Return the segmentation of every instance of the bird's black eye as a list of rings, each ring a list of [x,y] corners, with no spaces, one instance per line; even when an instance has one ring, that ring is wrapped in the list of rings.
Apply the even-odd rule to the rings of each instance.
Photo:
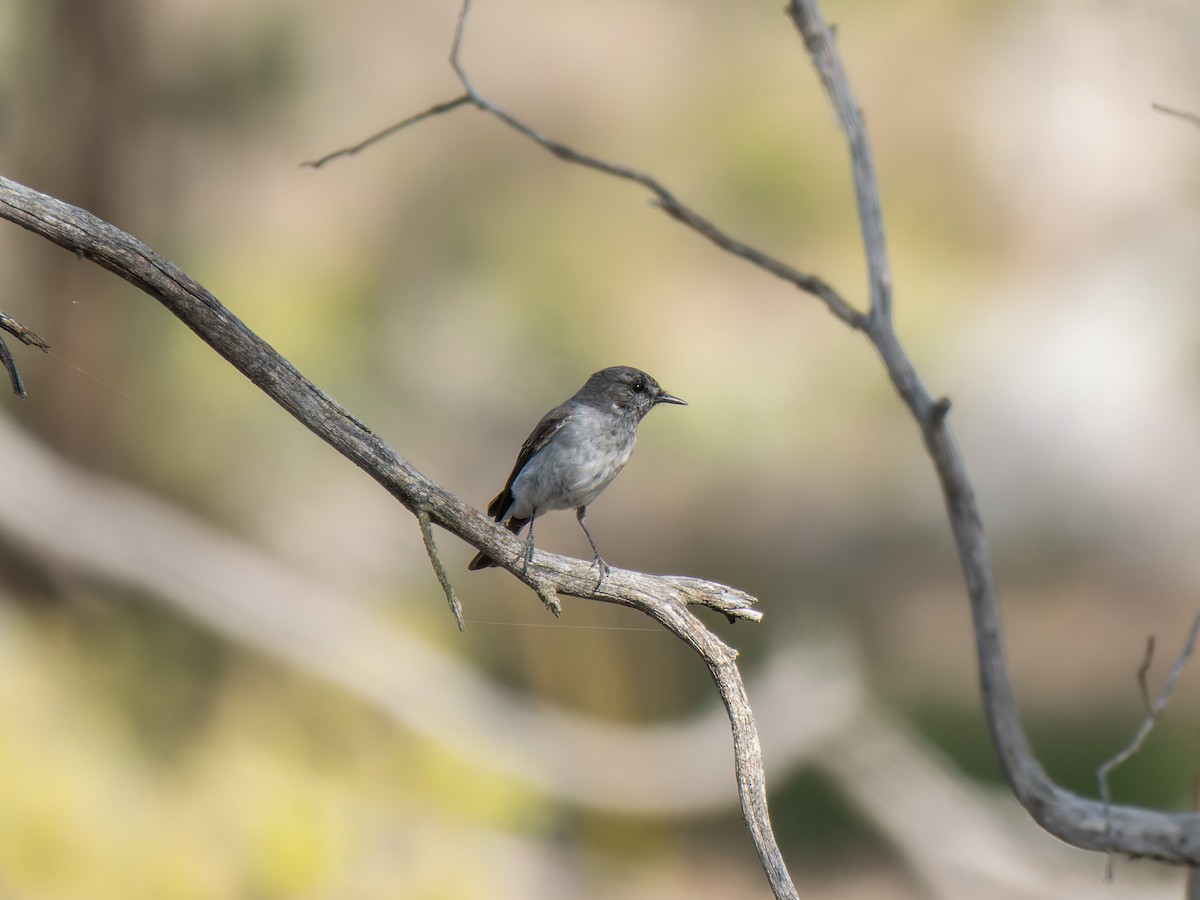
[[[643,393],[647,388],[646,382],[642,379],[638,379],[632,383],[632,390],[636,393]]]

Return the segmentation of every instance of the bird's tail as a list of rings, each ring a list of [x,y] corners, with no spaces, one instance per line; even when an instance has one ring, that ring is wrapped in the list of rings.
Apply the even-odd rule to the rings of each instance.
[[[476,570],[498,565],[495,561],[484,553],[480,552],[468,563],[468,570]],[[530,520],[529,518],[513,518],[503,524],[514,534],[518,533]]]

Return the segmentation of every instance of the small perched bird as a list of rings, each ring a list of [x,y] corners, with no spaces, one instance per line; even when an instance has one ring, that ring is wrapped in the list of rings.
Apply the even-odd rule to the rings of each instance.
[[[529,526],[523,553],[526,571],[534,551],[533,521],[546,511],[573,508],[594,553],[593,565],[599,568],[598,587],[609,570],[585,524],[586,507],[610,484],[629,459],[635,443],[638,424],[652,408],[661,403],[687,405],[685,401],[664,391],[649,374],[628,366],[609,367],[593,374],[576,394],[543,416],[524,443],[504,489],[490,503],[486,512],[516,535],[528,522]],[[481,551],[469,562],[469,569],[476,570],[497,564]]]

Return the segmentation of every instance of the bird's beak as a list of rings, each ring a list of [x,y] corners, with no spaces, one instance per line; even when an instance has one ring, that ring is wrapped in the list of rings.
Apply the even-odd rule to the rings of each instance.
[[[673,395],[663,392],[655,399],[655,405],[663,403],[678,405],[688,405],[686,401]]]

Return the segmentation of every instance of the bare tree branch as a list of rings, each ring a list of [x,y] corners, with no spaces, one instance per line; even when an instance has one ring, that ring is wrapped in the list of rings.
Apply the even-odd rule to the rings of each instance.
[[[1193,814],[1174,815],[1129,807],[1116,808],[1074,795],[1052,782],[1032,751],[1021,724],[1007,672],[992,569],[975,492],[943,408],[943,401],[933,402],[897,337],[889,316],[873,316],[865,332],[879,352],[893,384],[917,421],[940,482],[971,601],[983,698],[988,723],[1004,774],[1020,802],[1039,824],[1063,840],[1081,848],[1150,856],[1167,861],[1194,864],[1200,860],[1200,818]],[[860,213],[875,220],[862,224],[872,283],[872,310],[890,310],[890,298],[881,298],[877,292],[890,289],[883,244],[874,237],[883,227],[877,185],[844,68],[816,0],[791,0],[787,10],[805,42],[846,133],[854,163]]]
[[[1147,677],[1152,665],[1155,647],[1155,638],[1152,634],[1148,636],[1143,660],[1136,673],[1140,693],[1144,707],[1148,715],[1154,715],[1153,703],[1150,698]]]
[[[866,317],[844,300],[840,294],[819,277],[796,269],[731,236],[683,202],[654,177],[640,171],[593,157],[547,136],[506,112],[476,91],[461,62],[460,56],[471,0],[465,0],[457,24],[449,62],[466,90],[465,96],[432,109],[441,112],[465,103],[476,107],[536,143],[561,160],[639,185],[654,194],[654,204],[672,218],[680,222],[721,249],[743,259],[822,301],[837,318],[856,330],[864,328]],[[347,150],[336,151],[319,160],[318,164],[348,154],[427,118],[430,110],[400,121]]]
[[[428,109],[407,118],[368,137],[356,144],[332,152],[316,160],[302,163],[302,166],[317,169],[338,158],[353,156],[371,146],[412,125],[434,116],[449,112],[471,101],[469,96],[464,95],[442,103],[436,104]]]
[[[37,347],[47,353],[51,349],[48,343],[34,332],[7,314],[0,312],[0,328],[16,337],[24,344]]]
[[[0,329],[14,335],[24,344],[35,346],[47,353],[50,349],[49,345],[35,333],[5,313],[0,312]],[[13,392],[22,399],[26,399],[26,392],[14,359],[4,339],[0,335],[0,363],[8,373]]]
[[[196,334],[302,424],[366,472],[416,516],[424,510],[432,521],[482,551],[532,588],[553,609],[559,594],[628,606],[651,616],[700,655],[718,688],[733,731],[736,779],[746,824],[777,897],[797,897],[770,827],[759,735],[736,661],[737,653],[708,630],[688,609],[689,605],[709,606],[731,617],[759,620],[754,598],[731,587],[681,576],[657,576],[614,568],[598,590],[586,562],[543,552],[523,567],[519,542],[507,531],[420,473],[371,431],[298,372],[283,356],[249,329],[201,285],[132,236],[93,215],[0,176],[0,216],[110,270],[164,305]]]
[[[899,340],[892,323],[892,286],[878,186],[865,128],[832,34],[816,0],[790,0],[786,11],[804,41],[848,141],[871,289],[870,316],[860,313],[826,282],[743,244],[687,207],[650,175],[585,154],[545,136],[477,93],[461,62],[461,47],[471,0],[464,0],[453,42],[450,63],[465,88],[469,102],[563,160],[648,188],[663,211],[725,250],[819,298],[841,321],[865,334],[879,354],[894,387],[916,421],[940,484],[967,588],[973,618],[982,697],[989,728],[1003,773],[1018,800],[1041,826],[1064,841],[1080,848],[1150,857],[1174,863],[1200,864],[1200,814],[1168,814],[1134,807],[1113,806],[1073,794],[1052,782],[1033,752],[1020,719],[1007,670],[993,572],[975,490],[948,420],[950,400],[931,396]]]

